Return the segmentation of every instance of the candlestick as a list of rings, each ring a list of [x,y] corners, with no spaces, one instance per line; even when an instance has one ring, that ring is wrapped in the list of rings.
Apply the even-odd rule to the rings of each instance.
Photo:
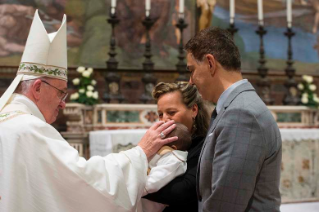
[[[292,22],[292,4],[291,0],[287,0],[287,22],[288,28],[291,28]]]
[[[149,32],[151,28],[155,22],[154,20],[147,16],[143,21],[143,25],[145,26],[146,30],[146,35],[145,52],[144,54],[145,60],[143,63],[143,69],[146,71],[142,79],[142,80],[144,84],[144,92],[140,98],[140,100],[144,103],[154,103],[154,99],[152,97],[152,91],[155,85],[157,80],[152,71],[154,67],[154,64],[151,59],[152,55],[151,50],[151,42]]]
[[[179,13],[184,13],[184,0],[179,0]]]
[[[108,61],[107,62],[107,68],[111,70],[116,70],[118,65],[118,62],[115,57],[117,55],[116,51],[116,47],[115,30],[115,26],[119,23],[119,19],[117,18],[115,13],[112,13],[112,7],[111,9],[110,18],[108,19],[107,20],[110,25],[111,23],[112,28],[110,42],[110,50],[108,54],[110,56]]]
[[[286,105],[297,105],[300,101],[298,94],[297,83],[294,78],[295,72],[295,68],[294,70],[293,65],[294,61],[292,59],[293,52],[292,51],[291,38],[296,34],[292,31],[291,27],[288,27],[286,32],[283,34],[288,37],[288,47],[287,56],[288,54],[287,62],[287,66],[285,70],[287,78],[286,83],[285,81],[286,92],[283,102]]]
[[[143,64],[143,69],[146,70],[153,70],[154,64],[151,59],[152,55],[151,50],[151,42],[149,32],[151,28],[155,22],[154,20],[147,16],[143,21],[143,25],[145,26],[146,30],[146,35],[145,52],[144,54],[145,60]]]
[[[263,26],[263,0],[258,0],[258,19],[259,25]]]
[[[233,39],[234,39],[234,35],[238,30],[235,26],[235,24],[234,23],[230,23],[230,25],[228,29],[227,29],[231,34]]]
[[[119,19],[116,17],[116,13],[111,10],[116,8],[112,7],[110,11],[110,18],[107,20],[109,24],[111,24],[112,28],[110,42],[110,49],[109,53],[108,53],[110,57],[106,63],[108,72],[103,74],[106,82],[105,87],[105,92],[103,96],[104,101],[106,102],[110,102],[114,100],[116,100],[116,102],[122,102],[124,99],[121,93],[120,84],[120,76],[114,71],[116,71],[118,66],[118,62],[115,57],[117,55],[116,50],[115,27],[115,25],[119,23]],[[111,1],[112,5],[117,1]]]
[[[185,54],[183,42],[183,31],[188,25],[183,18],[179,18],[178,22],[176,25],[180,32],[179,52],[179,57],[178,55],[179,60],[177,64],[176,65],[177,71],[179,71],[179,77],[175,80],[178,81],[187,81],[189,80],[189,76],[188,78],[185,73],[187,65],[186,64],[184,60],[185,56]]]
[[[141,95],[140,100],[142,102],[145,104],[154,104],[155,102],[154,98],[152,96],[152,92],[156,84],[157,80],[153,73],[145,73],[143,77],[142,76],[142,81],[144,84],[144,93]]]
[[[233,24],[234,23],[235,11],[235,1],[234,0],[230,0],[230,24]]]
[[[266,105],[273,104],[274,102],[273,98],[271,96],[271,85],[270,81],[267,76],[268,74],[268,69],[265,65],[266,61],[265,58],[265,54],[263,41],[263,37],[267,32],[262,25],[259,25],[258,31],[257,29],[256,32],[260,37],[260,58],[258,62],[259,62],[258,72],[261,78],[261,79],[258,80],[257,84],[259,88],[259,95]]]

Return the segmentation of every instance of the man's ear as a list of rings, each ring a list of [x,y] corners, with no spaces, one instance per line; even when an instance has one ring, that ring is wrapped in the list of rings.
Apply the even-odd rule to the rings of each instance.
[[[174,150],[178,150],[177,149],[176,145],[172,145],[171,148],[173,148]]]
[[[215,73],[216,69],[216,61],[213,55],[212,54],[209,54],[205,55],[205,56],[207,60],[207,63],[209,71],[210,71],[212,77]]]
[[[42,81],[40,79],[36,79],[38,80],[35,80],[31,87],[31,91],[32,95],[35,100],[39,100],[41,95],[41,91],[43,92],[42,88],[41,87]]]

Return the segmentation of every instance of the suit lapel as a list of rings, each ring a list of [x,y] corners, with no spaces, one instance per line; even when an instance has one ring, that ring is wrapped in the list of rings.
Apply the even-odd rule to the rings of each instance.
[[[236,97],[241,93],[247,91],[255,91],[255,90],[251,84],[252,83],[246,82],[248,83],[244,83],[233,90],[225,101],[221,110],[217,115],[217,116],[212,125],[209,129],[207,134],[201,151],[199,160],[199,164],[206,144],[210,139],[208,139],[209,135],[214,131],[219,121],[223,115],[227,108]],[[199,170],[199,165],[198,167]]]
[[[239,86],[232,91],[227,98],[224,103],[221,110],[217,115],[216,119],[214,120],[213,125],[211,125],[206,136],[205,142],[204,145],[205,145],[207,138],[211,133],[215,130],[216,126],[223,115],[225,111],[227,108],[236,97],[241,93],[247,91],[255,91],[255,90],[251,84],[252,83],[247,82]]]
[[[203,151],[207,143],[210,139],[209,138],[211,133],[213,133],[214,129],[215,129],[217,124],[225,111],[225,110],[223,107],[222,109],[216,117],[213,123],[210,127],[207,133],[202,149],[200,154],[199,161],[197,169],[199,170],[200,161],[202,157]]]

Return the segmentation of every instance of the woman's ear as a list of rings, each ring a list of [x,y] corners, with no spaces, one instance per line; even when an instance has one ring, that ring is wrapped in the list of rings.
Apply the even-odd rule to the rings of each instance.
[[[197,116],[198,112],[198,105],[196,104],[194,104],[192,108],[192,117],[195,118]]]

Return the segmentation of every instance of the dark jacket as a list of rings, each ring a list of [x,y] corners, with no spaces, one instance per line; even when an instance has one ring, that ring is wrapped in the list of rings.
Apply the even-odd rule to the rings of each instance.
[[[192,145],[188,151],[187,164],[187,170],[184,175],[176,178],[157,192],[150,194],[142,198],[150,199],[149,200],[165,204],[170,206],[165,208],[164,212],[179,212],[177,211],[198,212],[198,202],[196,192],[196,174],[198,161],[201,150],[203,143],[203,137],[196,137],[192,139]]]

